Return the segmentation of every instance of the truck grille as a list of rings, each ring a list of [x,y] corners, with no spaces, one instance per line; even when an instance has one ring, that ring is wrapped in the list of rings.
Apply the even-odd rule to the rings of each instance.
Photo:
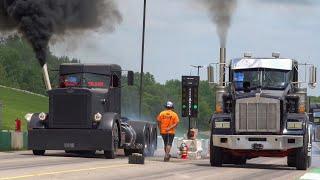
[[[236,118],[235,116],[236,124],[236,131],[239,132],[280,132],[280,101],[276,99],[258,97],[254,97],[250,98],[241,99],[237,100],[236,105]]]
[[[50,109],[49,124],[49,128],[62,128],[66,129],[73,128],[91,128],[92,124],[92,122],[90,118],[90,111],[88,107],[87,107],[89,103],[88,100],[89,100],[88,95],[84,94],[58,93],[60,94],[55,94],[50,97]]]

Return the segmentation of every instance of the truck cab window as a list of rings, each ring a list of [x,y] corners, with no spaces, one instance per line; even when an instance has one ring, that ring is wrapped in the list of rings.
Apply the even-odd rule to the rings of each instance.
[[[108,89],[110,86],[110,77],[105,75],[96,74],[88,73],[79,73],[75,74],[63,75],[60,77],[60,88],[73,87],[92,88],[97,88]]]
[[[233,79],[234,85],[236,90],[241,91],[250,92],[250,90],[253,90],[258,88],[265,89],[270,89],[281,90],[287,87],[288,85],[292,80],[292,75],[291,71],[280,70],[268,69],[244,69],[242,70],[237,70],[233,72]]]
[[[81,85],[81,75],[79,74],[70,74],[72,75],[61,76],[60,79],[60,86],[61,88],[72,87],[80,87]]]

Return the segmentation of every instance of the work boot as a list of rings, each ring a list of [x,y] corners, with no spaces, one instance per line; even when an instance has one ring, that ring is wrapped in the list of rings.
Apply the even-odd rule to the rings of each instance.
[[[164,162],[168,162],[170,159],[170,155],[168,154],[166,154],[164,158]]]

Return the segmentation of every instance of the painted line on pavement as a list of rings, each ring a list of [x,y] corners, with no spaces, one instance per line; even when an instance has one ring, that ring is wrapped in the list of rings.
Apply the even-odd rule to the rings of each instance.
[[[320,179],[320,174],[314,173],[307,173],[301,177],[300,180],[315,180]]]
[[[41,173],[32,174],[26,175],[16,176],[0,178],[0,180],[7,180],[18,179],[27,178],[36,177],[52,175],[65,174],[70,173],[81,172],[94,170],[107,169],[123,167],[126,167],[135,166],[131,164],[121,164],[123,165],[118,165],[104,166],[92,168],[87,168],[71,170],[57,171]]]
[[[312,169],[301,177],[300,180],[311,180],[320,179],[320,169],[318,168],[314,168],[316,169]]]

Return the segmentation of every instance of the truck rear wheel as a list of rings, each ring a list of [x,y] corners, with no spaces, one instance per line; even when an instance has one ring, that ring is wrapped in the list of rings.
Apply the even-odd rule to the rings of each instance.
[[[45,150],[33,150],[33,154],[35,155],[42,156],[45,154]]]
[[[157,148],[157,129],[153,129],[151,134],[150,137],[149,153],[149,156],[154,156],[155,151]]]
[[[118,124],[116,123],[113,124],[112,133],[112,140],[111,138],[112,144],[112,150],[106,150],[104,151],[104,155],[106,159],[114,159],[116,155],[115,155],[117,151],[119,144],[119,133]]]
[[[133,153],[132,149],[124,149],[124,152],[125,156],[129,156]]]

